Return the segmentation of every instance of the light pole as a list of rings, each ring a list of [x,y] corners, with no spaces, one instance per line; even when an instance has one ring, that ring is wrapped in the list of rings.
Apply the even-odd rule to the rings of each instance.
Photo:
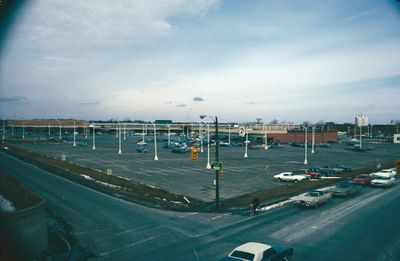
[[[168,145],[170,145],[170,126],[168,123]]]
[[[51,128],[50,130],[51,126],[49,122],[48,131],[48,136],[52,135],[51,134]]]
[[[60,121],[59,122],[59,137],[60,141],[62,137],[62,125]]]
[[[231,142],[231,127],[229,123],[228,128],[228,143],[230,146]]]
[[[305,144],[304,142],[305,146],[305,154],[304,165],[307,165],[308,164],[307,157],[307,138],[308,132],[307,134],[308,129],[306,125],[304,128],[305,128]]]
[[[74,120],[73,134],[73,138],[74,138],[73,142],[73,146],[76,147],[76,132],[75,131],[76,125]]]
[[[14,124],[13,126],[12,124],[11,129],[12,134],[11,134],[13,138],[14,136]]]
[[[268,150],[267,135],[267,132],[265,129],[265,150]]]
[[[216,141],[215,160],[218,165],[219,163],[219,143],[218,124],[218,117],[216,116],[212,116],[212,118],[215,118],[215,136]],[[216,169],[215,176],[216,193],[215,196],[215,210],[218,211],[219,207],[219,169]],[[208,116],[204,115],[200,115],[200,118],[203,119]],[[209,126],[207,123],[207,125],[209,131]],[[209,132],[208,130],[208,134],[209,136]],[[209,142],[208,145],[209,147]]]
[[[93,128],[92,126],[93,141],[93,144],[92,149],[95,150],[96,149],[95,142],[95,125],[96,124],[92,123]]]
[[[315,126],[313,126],[312,129],[312,148],[311,153],[313,154],[315,153],[314,149],[315,145]]]
[[[125,142],[126,138],[126,123],[124,123],[124,130],[123,134],[124,132],[124,137],[123,138]]]
[[[117,126],[118,135],[119,149],[118,154],[122,154],[121,145],[121,125],[119,122]]]
[[[5,120],[3,120],[3,132],[2,139],[5,140]]]
[[[248,152],[247,154],[248,150],[248,145],[249,141],[248,140],[248,129],[246,125],[246,134],[245,147],[245,151],[244,158],[247,158],[248,156]]]
[[[142,142],[144,146],[145,143],[145,125],[143,124],[142,138]]]
[[[157,140],[156,136],[157,138],[156,133],[156,125],[157,124],[153,123],[154,131],[154,149],[155,153],[154,160],[157,161],[158,161],[157,150]]]
[[[207,142],[208,140],[207,149],[207,162],[206,169],[211,169],[210,160],[210,136],[209,132],[210,134],[209,124],[207,122],[203,122],[206,124],[207,128]]]
[[[23,126],[22,129],[23,127],[22,131],[23,129],[22,134],[22,139],[26,138],[25,137],[25,123],[23,123]]]
[[[199,123],[199,128],[200,144],[200,152],[202,153],[204,152],[203,147],[203,136],[202,129],[202,125],[203,124]]]

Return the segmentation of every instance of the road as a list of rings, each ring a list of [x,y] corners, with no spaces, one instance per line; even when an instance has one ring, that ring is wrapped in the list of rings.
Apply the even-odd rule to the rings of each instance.
[[[294,260],[400,260],[400,234],[397,230],[400,226],[400,184],[388,189],[364,188],[359,195],[349,199],[335,199],[317,209],[300,209],[290,205],[256,215],[221,213],[210,214],[204,213],[181,213],[148,208],[121,200],[78,185],[9,156],[0,151],[0,169],[12,175],[47,199],[49,210],[64,218],[73,228],[73,232],[82,247],[94,253],[99,260],[217,260],[225,255],[236,246],[248,241],[252,241],[276,243],[294,247],[295,251]]]

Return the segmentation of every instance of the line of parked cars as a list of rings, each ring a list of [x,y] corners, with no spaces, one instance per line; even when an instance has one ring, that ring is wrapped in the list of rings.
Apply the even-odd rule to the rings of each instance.
[[[363,185],[371,185],[377,187],[387,187],[391,186],[395,184],[395,179],[396,171],[393,169],[384,169],[377,172],[369,174],[361,174],[353,178],[352,181],[354,184]]]
[[[331,176],[339,174],[343,172],[347,172],[352,170],[352,168],[341,164],[332,164],[328,165],[319,167],[315,167],[303,168],[288,172],[284,172],[273,176],[274,180],[279,181],[284,181],[295,182],[295,183],[303,181],[307,181],[311,179],[317,179]]]
[[[322,204],[327,202],[333,197],[348,197],[353,195],[357,193],[361,190],[363,186],[370,185],[377,187],[386,187],[391,186],[395,184],[396,178],[395,180],[396,171],[392,169],[381,170],[381,171],[369,174],[361,174],[353,178],[349,181],[342,182],[332,187],[322,189],[312,190],[291,198],[295,205],[299,206],[310,207],[317,207]]]

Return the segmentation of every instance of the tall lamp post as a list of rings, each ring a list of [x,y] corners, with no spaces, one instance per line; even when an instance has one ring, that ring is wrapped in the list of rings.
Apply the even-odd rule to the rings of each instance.
[[[199,128],[200,144],[200,152],[202,153],[204,152],[203,145],[203,138],[202,125],[203,124],[199,123]]]
[[[121,141],[121,125],[119,122],[117,126],[118,137],[119,149],[118,154],[122,154]]]
[[[75,132],[76,125],[74,120],[73,133],[73,146],[76,147],[76,130]]]
[[[158,161],[157,150],[157,141],[156,136],[157,138],[156,133],[156,125],[157,124],[153,123],[154,131],[154,147],[155,153],[154,160],[157,161]]]
[[[247,158],[248,156],[248,152],[247,154],[248,150],[248,142],[249,144],[248,135],[248,129],[246,125],[246,132],[245,136],[246,134],[245,147],[245,151],[244,158]]]
[[[2,134],[2,139],[5,140],[5,120],[3,120],[3,134],[2,132],[3,136]]]
[[[216,140],[215,159],[216,163],[219,163],[219,143],[218,124],[218,117],[216,116],[209,116],[207,117],[215,118],[215,132]],[[218,211],[219,207],[219,169],[216,169],[215,174],[216,193],[215,196],[215,210]],[[204,115],[200,115],[200,118],[203,119],[208,116]],[[208,130],[209,130],[209,126],[207,123]],[[208,138],[209,136],[209,131],[208,132]],[[208,141],[208,145],[209,147],[209,143]]]
[[[206,169],[211,169],[210,160],[210,136],[209,132],[210,134],[209,124],[207,122],[203,122],[206,124],[207,128],[207,142],[208,140],[207,147],[207,162]]]
[[[315,146],[315,126],[313,126],[312,129],[312,148],[311,153],[314,154],[315,152],[314,148]]]
[[[304,126],[305,130],[305,144],[304,142],[305,146],[305,154],[304,165],[307,165],[308,164],[307,155],[307,140],[308,132],[307,134],[308,128],[307,126]]]
[[[96,149],[95,142],[95,124],[94,123],[92,124],[93,126],[92,130],[93,134],[93,144],[92,149],[95,150]]]

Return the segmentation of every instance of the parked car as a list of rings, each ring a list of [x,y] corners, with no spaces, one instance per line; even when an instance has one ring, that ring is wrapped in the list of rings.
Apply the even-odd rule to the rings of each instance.
[[[296,205],[300,206],[311,207],[317,207],[322,204],[328,202],[332,196],[331,192],[314,190],[313,191],[309,191],[297,196],[293,197],[292,199]]]
[[[148,149],[144,147],[140,147],[136,149],[136,152],[141,153],[148,153]]]
[[[175,147],[177,148],[173,148],[172,151],[174,153],[186,153],[190,151],[191,149],[188,147]]]
[[[371,174],[376,177],[378,176],[387,177],[393,177],[398,173],[395,170],[391,169],[386,169],[382,170],[378,172]]]
[[[372,175],[366,174],[361,174],[352,179],[352,183],[360,185],[369,185],[374,178],[374,177],[370,176]]]
[[[302,175],[308,175],[315,179],[315,178],[319,178],[321,175],[321,173],[317,171],[311,171],[307,169],[298,169],[292,172],[295,174]]]
[[[334,197],[348,197],[353,195],[357,193],[362,189],[361,186],[358,186],[354,184],[347,182],[343,183],[340,183],[328,190],[332,195]]]
[[[386,187],[394,185],[395,181],[395,178],[393,177],[380,176],[376,176],[371,182],[372,187],[373,186],[380,187]]]
[[[278,245],[269,245],[261,243],[253,242],[249,242],[235,248],[229,255],[222,259],[222,261],[280,261],[289,260],[293,256],[294,252],[293,248],[289,248],[284,246]]]
[[[345,172],[348,172],[352,170],[352,168],[348,166],[346,166],[342,164],[331,164],[328,166],[335,168],[343,169]]]
[[[299,174],[295,174],[292,172],[284,172],[273,176],[274,179],[278,181],[289,181],[297,183],[297,182],[309,180],[312,177],[308,175]]]

